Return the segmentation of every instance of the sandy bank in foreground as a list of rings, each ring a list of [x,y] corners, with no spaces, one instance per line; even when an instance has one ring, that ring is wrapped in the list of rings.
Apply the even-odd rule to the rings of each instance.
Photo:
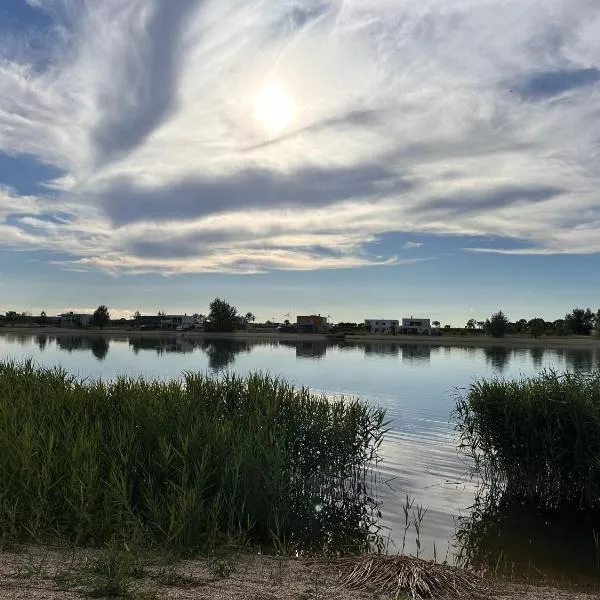
[[[117,339],[133,337],[171,337],[176,336],[195,339],[223,339],[244,340],[258,343],[262,341],[271,342],[341,342],[361,344],[361,343],[422,344],[442,346],[487,347],[493,346],[514,347],[540,347],[600,349],[600,338],[596,336],[582,337],[550,337],[534,338],[526,336],[509,336],[502,338],[494,338],[483,335],[466,336],[450,335],[434,336],[388,335],[345,335],[344,338],[328,337],[322,334],[306,334],[250,331],[241,331],[230,333],[209,333],[201,331],[180,332],[155,330],[145,331],[112,328],[87,330],[50,327],[6,327],[0,327],[0,334],[10,334],[92,336],[102,336]]]
[[[146,558],[136,564],[129,577],[106,577],[106,559],[98,561],[100,552],[83,550],[71,551],[35,547],[0,554],[0,600],[76,600],[92,597],[126,597],[132,600],[186,600],[190,599],[217,600],[384,600],[412,598],[409,593],[404,592],[397,596],[389,591],[383,591],[375,584],[367,589],[351,589],[339,583],[339,568],[328,563],[254,555],[239,555],[222,558],[209,563],[205,560],[189,560],[174,562],[158,561]],[[598,588],[574,588],[564,589],[482,580],[482,593],[491,600],[510,600],[520,598],[562,600],[585,600],[597,596]],[[469,593],[464,598],[483,597]]]

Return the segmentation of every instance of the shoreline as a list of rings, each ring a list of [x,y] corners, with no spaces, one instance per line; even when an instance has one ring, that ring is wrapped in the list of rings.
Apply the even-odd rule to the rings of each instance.
[[[433,346],[480,347],[501,346],[510,348],[545,347],[600,349],[600,338],[595,336],[583,337],[543,337],[539,338],[514,336],[499,338],[493,338],[485,335],[469,336],[446,335],[438,336],[391,335],[347,334],[342,337],[329,337],[325,334],[293,333],[261,332],[252,330],[224,333],[197,331],[182,332],[158,330],[144,331],[117,328],[97,329],[71,329],[55,327],[17,327],[5,326],[0,328],[0,336],[4,334],[45,335],[62,336],[94,336],[111,337],[119,339],[133,337],[179,337],[195,339],[218,339],[256,341],[315,342],[368,344],[372,342],[394,344],[424,344]]]
[[[409,557],[398,557],[399,561],[414,564],[416,570],[413,574],[404,568],[407,580],[399,588],[380,572],[364,576],[357,584],[351,581],[351,570],[361,559],[292,558],[238,550],[230,551],[212,560],[205,557],[175,558],[152,552],[47,546],[23,546],[15,543],[10,550],[0,549],[0,600],[83,600],[90,597],[125,597],[133,599],[178,600],[201,598],[208,600],[282,600],[314,599],[341,600],[391,600],[396,597],[405,600],[415,597],[410,591],[410,582],[434,584],[435,598],[444,597],[484,598],[491,600],[513,600],[517,598],[528,598],[532,600],[585,600],[597,596],[598,584],[559,583],[542,579],[523,581],[484,575]]]

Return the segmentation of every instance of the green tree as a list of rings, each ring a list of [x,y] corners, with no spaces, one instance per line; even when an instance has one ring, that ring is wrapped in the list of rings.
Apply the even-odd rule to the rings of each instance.
[[[433,327],[439,328],[440,326],[440,322],[438,321],[433,321],[432,324]]]
[[[241,319],[237,312],[236,307],[219,298],[215,298],[209,305],[210,310],[206,325],[207,329],[211,331],[222,332],[229,332],[233,331],[240,326]]]
[[[450,324],[446,324],[445,326],[444,324],[444,329],[451,329],[451,325]]]
[[[47,323],[47,316],[46,312],[42,310],[39,317],[38,322],[43,325]]]
[[[104,305],[100,305],[96,310],[93,315],[92,321],[93,325],[97,326],[102,328],[109,324],[110,320],[110,314],[107,307]]]
[[[504,336],[509,328],[509,322],[507,318],[502,311],[498,311],[498,312],[492,315],[490,319],[486,321],[486,329],[489,334],[493,337],[499,338]]]
[[[251,312],[247,312],[244,318],[245,318],[246,323],[248,323],[255,322],[256,318],[254,314]]]
[[[552,324],[552,328],[555,335],[557,335],[562,336],[567,334],[568,333],[564,319],[556,319]]]
[[[517,333],[521,333],[525,331],[526,330],[528,326],[528,322],[526,319],[522,318],[520,319],[514,323],[514,328]]]
[[[527,327],[529,332],[532,337],[537,338],[541,337],[545,333],[546,327],[544,319],[540,318],[534,318],[527,323]]]
[[[595,319],[596,315],[588,308],[586,309],[580,308],[575,308],[570,314],[565,315],[565,323],[568,330],[575,335],[589,335],[594,328]]]
[[[472,318],[473,319],[469,319],[466,325],[466,327],[467,329],[472,330],[476,328],[476,320]]]

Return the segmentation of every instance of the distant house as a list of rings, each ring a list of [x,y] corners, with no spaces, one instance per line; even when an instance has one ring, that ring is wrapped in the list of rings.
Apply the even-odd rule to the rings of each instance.
[[[136,325],[143,329],[189,330],[193,328],[196,322],[194,317],[191,315],[141,315],[135,319]]]
[[[319,315],[311,315],[307,316],[297,316],[296,323],[297,331],[301,333],[323,333],[327,332],[328,328],[327,318]]]
[[[188,330],[193,328],[195,324],[195,318],[191,315],[167,315],[161,318],[161,329],[176,330]]]
[[[82,328],[89,327],[92,323],[93,315],[89,314],[83,314],[70,312],[63,314],[59,315],[60,321],[60,326],[67,328]]]
[[[389,334],[396,334],[399,329],[399,320],[383,319],[365,319],[365,325],[368,331],[372,333]]]
[[[439,328],[432,328],[430,319],[418,318],[411,317],[409,318],[403,318],[400,332],[404,334],[423,335],[435,335],[439,334]]]

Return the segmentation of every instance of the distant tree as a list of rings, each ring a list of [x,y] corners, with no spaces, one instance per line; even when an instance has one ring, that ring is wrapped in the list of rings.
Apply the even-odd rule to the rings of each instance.
[[[567,335],[568,332],[565,321],[564,319],[556,319],[552,324],[552,329],[554,334],[557,335],[561,336],[563,335]]]
[[[527,324],[527,328],[529,332],[532,337],[537,338],[541,337],[545,333],[546,329],[546,325],[544,319],[540,318],[535,318],[530,320]]]
[[[42,310],[39,317],[38,322],[43,325],[47,323],[47,316],[46,312]]]
[[[580,308],[576,308],[570,313],[565,316],[565,323],[568,330],[575,335],[589,335],[594,327],[596,315],[588,308],[586,309]]]
[[[476,320],[472,318],[470,319],[469,319],[466,325],[466,328],[470,330],[472,330],[476,328]]]
[[[206,325],[207,329],[218,332],[230,332],[235,330],[240,324],[241,319],[237,312],[236,307],[219,298],[215,298],[209,305],[210,310]]]
[[[439,328],[440,326],[440,322],[438,321],[433,321],[432,324],[433,327]]]
[[[595,322],[596,333],[600,338],[600,309],[597,310]]]
[[[140,322],[141,318],[141,314],[140,311],[136,311],[134,314],[134,320],[136,324]]]
[[[483,330],[485,326],[485,321],[477,321],[477,326],[478,328]]]
[[[514,323],[514,329],[517,333],[521,333],[525,331],[526,330],[528,326],[528,322],[526,319],[522,318],[520,319]]]
[[[107,307],[104,305],[100,305],[96,310],[93,315],[92,321],[93,325],[97,326],[102,328],[109,324],[110,320],[110,314]]]
[[[163,318],[167,316],[165,311],[159,310],[157,314],[157,316]]]
[[[490,319],[486,321],[486,329],[489,334],[493,337],[499,338],[504,336],[509,328],[509,322],[507,318],[502,311],[497,311],[499,312],[493,314]]]
[[[255,322],[256,320],[256,319],[255,315],[251,312],[247,312],[244,318],[247,324],[248,323]]]
[[[451,329],[451,325],[450,324],[446,324],[445,326],[444,324],[444,329]]]

